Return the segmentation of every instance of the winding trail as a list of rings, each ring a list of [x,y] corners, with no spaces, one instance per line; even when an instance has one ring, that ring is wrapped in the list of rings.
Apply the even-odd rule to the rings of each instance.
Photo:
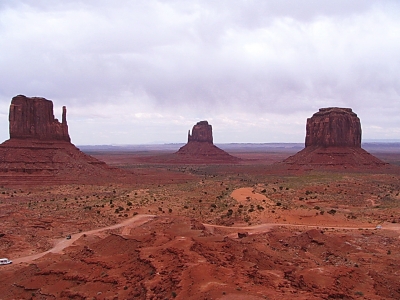
[[[13,264],[17,264],[30,262],[39,258],[49,253],[60,253],[66,248],[70,246],[84,234],[89,235],[98,233],[103,231],[115,229],[123,227],[126,228],[132,228],[137,227],[143,224],[156,217],[155,215],[149,215],[141,214],[135,216],[120,223],[113,225],[97,229],[87,231],[78,233],[71,235],[71,239],[60,239],[58,243],[51,249],[44,252],[28,256],[18,258],[13,260]]]
[[[156,215],[139,214],[120,223],[106,227],[101,228],[78,233],[71,235],[71,239],[60,239],[58,243],[52,248],[44,252],[28,256],[18,258],[13,260],[13,264],[27,263],[35,260],[49,253],[60,253],[66,248],[70,246],[84,234],[89,235],[99,233],[103,231],[124,227],[122,234],[128,234],[130,228],[134,228],[146,223],[151,220],[157,217]],[[329,228],[333,229],[356,230],[375,229],[375,227],[352,227],[340,226],[318,225],[304,225],[298,224],[276,223],[266,223],[262,224],[249,226],[228,226],[207,224],[203,224],[208,231],[213,232],[214,228],[220,228],[229,231],[234,231],[228,236],[237,237],[237,230],[245,230],[250,234],[258,234],[266,232],[277,226],[294,227],[317,228]],[[400,225],[395,225],[389,224],[384,226],[379,230],[385,229],[387,230],[400,231]]]

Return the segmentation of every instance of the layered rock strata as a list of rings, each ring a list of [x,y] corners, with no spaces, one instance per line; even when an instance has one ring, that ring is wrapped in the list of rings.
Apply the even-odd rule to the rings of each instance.
[[[341,108],[334,107],[330,108],[322,108],[310,118],[307,119],[305,147],[313,146],[332,147],[330,146],[343,147],[361,147],[361,124],[357,114],[354,113],[351,108]]]
[[[53,116],[53,103],[48,99],[36,97],[30,98],[22,95],[12,98],[9,114],[9,121],[10,139],[0,144],[0,184],[35,184],[95,181],[110,178],[110,173],[115,174],[120,172],[109,167],[103,162],[82,152],[70,142],[66,117],[66,110],[64,106],[61,123]]]
[[[44,98],[34,97],[30,98],[22,95],[17,96],[12,98],[9,115],[9,130],[11,139],[36,139],[46,141],[63,141],[70,142],[70,138],[68,132],[68,127],[66,119],[66,106],[63,107],[62,118],[62,124],[53,116],[53,102]]]
[[[354,112],[349,108],[329,107],[331,108],[322,108],[316,113],[311,118],[307,119],[306,130],[305,148],[293,156],[286,159],[283,163],[290,166],[291,169],[324,169],[328,168],[333,169],[349,169],[381,168],[388,165],[361,148],[361,135],[362,133],[360,120]]]
[[[212,126],[207,123],[209,122],[205,121],[201,121],[194,125],[192,130],[192,134],[191,134],[189,129],[188,136],[188,143],[191,142],[201,142],[214,144],[213,143]]]
[[[192,133],[188,132],[188,140],[187,144],[180,148],[176,153],[179,157],[179,159],[195,161],[195,160],[214,161],[227,162],[231,162],[238,161],[239,159],[229,154],[223,150],[214,145],[213,142],[212,126],[206,121],[201,121],[192,127]]]

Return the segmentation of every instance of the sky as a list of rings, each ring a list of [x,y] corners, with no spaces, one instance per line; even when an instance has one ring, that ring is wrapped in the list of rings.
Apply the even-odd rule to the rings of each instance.
[[[8,112],[12,97],[21,94],[30,97],[42,97],[54,101],[54,115],[61,120],[62,105],[67,106],[67,118],[72,142],[77,145],[172,143],[186,143],[188,131],[199,121],[206,120],[213,125],[214,143],[245,143],[304,142],[306,120],[321,107],[350,107],[360,117],[364,139],[400,139],[400,1],[396,0],[197,0],[121,0],[117,1],[99,0],[0,0],[0,141],[8,139]]]

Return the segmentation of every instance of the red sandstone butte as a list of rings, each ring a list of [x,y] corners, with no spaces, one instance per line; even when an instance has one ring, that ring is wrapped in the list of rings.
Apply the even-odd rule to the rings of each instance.
[[[201,121],[194,125],[192,130],[192,134],[190,134],[190,130],[189,129],[188,136],[188,143],[191,142],[202,142],[214,144],[213,143],[212,126],[207,123],[209,122],[205,121]]]
[[[361,148],[361,133],[362,133],[360,120],[357,115],[349,108],[329,107],[331,108],[322,108],[310,118],[307,119],[306,131],[305,148],[296,154],[283,161],[284,164],[290,165],[290,169],[321,169],[329,168],[338,169],[379,168],[384,167],[388,165]]]
[[[214,145],[213,142],[212,126],[206,121],[201,121],[193,126],[192,133],[188,132],[188,140],[187,144],[180,148],[176,153],[180,159],[189,160],[194,160],[198,159],[206,161],[214,161],[229,162],[238,161],[239,159],[229,154],[223,150]]]
[[[61,124],[53,115],[53,101],[38,97],[28,97],[20,95],[13,98],[10,105],[9,120],[10,139],[0,144],[0,183],[4,185],[61,183],[74,182],[89,182],[109,180],[111,171],[115,176],[119,171],[109,167],[103,162],[82,152],[70,142],[66,117],[66,107],[63,107],[62,120]]]
[[[32,139],[70,142],[70,138],[68,132],[68,127],[66,119],[66,106],[63,107],[62,118],[62,124],[53,115],[53,102],[44,98],[34,97],[30,98],[22,95],[17,96],[12,98],[9,115],[9,123],[10,139]]]
[[[334,107],[332,108],[322,108],[310,118],[307,118],[305,146],[317,146],[328,147],[332,146],[343,147],[361,147],[361,124],[357,114],[354,113],[351,108],[340,108]]]

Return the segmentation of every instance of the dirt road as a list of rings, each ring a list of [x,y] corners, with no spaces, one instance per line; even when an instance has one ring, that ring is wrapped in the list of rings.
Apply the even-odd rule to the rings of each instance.
[[[100,233],[100,232],[124,227],[122,234],[129,232],[128,229],[136,227],[141,225],[156,217],[156,215],[149,215],[141,214],[135,216],[120,223],[111,226],[78,233],[71,235],[71,239],[60,239],[59,241],[54,247],[47,251],[40,253],[15,259],[13,261],[14,264],[27,263],[35,260],[49,253],[60,253],[66,248],[70,246],[84,234],[89,235]],[[304,225],[281,223],[267,223],[263,224],[250,226],[226,226],[207,224],[204,225],[208,231],[213,232],[214,228],[220,228],[232,233],[228,235],[232,237],[237,237],[237,231],[245,231],[249,234],[258,234],[266,232],[277,226],[313,228],[330,228],[348,230],[370,229],[375,229],[375,227],[355,227],[320,225]],[[400,231],[400,226],[392,226],[390,225],[382,227],[382,229]]]
[[[70,246],[84,234],[89,235],[99,233],[106,230],[110,230],[119,228],[123,227],[128,228],[133,228],[142,225],[157,216],[154,215],[137,215],[120,223],[106,227],[92,230],[78,233],[71,235],[71,239],[60,239],[58,243],[54,247],[47,251],[40,253],[32,255],[19,258],[13,260],[13,264],[25,263],[30,262],[39,258],[49,253],[60,253],[64,249]]]

